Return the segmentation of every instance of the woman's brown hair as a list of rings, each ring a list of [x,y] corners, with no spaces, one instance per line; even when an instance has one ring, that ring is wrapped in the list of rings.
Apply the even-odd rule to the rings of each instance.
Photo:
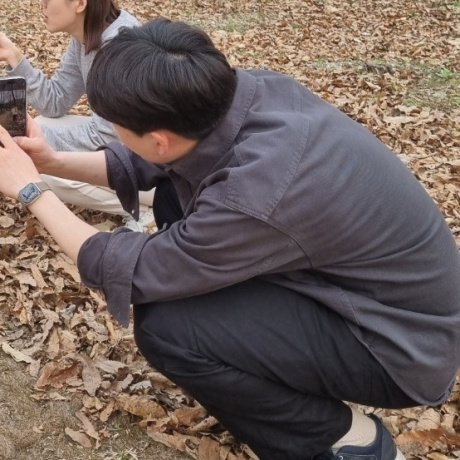
[[[100,48],[102,44],[102,34],[105,29],[117,19],[120,13],[120,10],[115,3],[114,0],[87,0],[87,4],[84,22],[84,35],[85,53],[87,54],[92,51]]]

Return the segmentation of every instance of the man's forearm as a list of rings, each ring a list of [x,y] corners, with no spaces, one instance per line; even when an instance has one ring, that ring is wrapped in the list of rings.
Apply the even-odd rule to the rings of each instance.
[[[57,243],[70,258],[76,263],[79,251],[83,243],[90,237],[98,232],[95,228],[87,224],[78,217],[73,214],[57,197],[52,191],[45,191],[36,201],[29,206],[29,209],[46,228]]]
[[[104,151],[97,151],[95,152],[56,152],[56,157],[53,162],[40,171],[42,173],[68,179],[100,186],[108,186],[106,160]]]

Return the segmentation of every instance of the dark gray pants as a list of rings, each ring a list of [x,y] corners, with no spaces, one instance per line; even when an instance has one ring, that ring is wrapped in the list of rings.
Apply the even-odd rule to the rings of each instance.
[[[343,400],[378,407],[398,408],[417,405],[398,388],[380,365],[356,339],[340,316],[312,300],[292,291],[264,281],[254,279],[212,293],[180,300],[134,306],[135,339],[140,351],[151,365],[193,396],[239,440],[248,444],[262,460],[305,460],[327,449],[347,432],[351,422],[351,412]]]

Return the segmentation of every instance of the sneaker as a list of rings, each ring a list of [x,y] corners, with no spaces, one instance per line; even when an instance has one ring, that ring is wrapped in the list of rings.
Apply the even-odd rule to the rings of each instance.
[[[148,233],[151,227],[155,226],[153,211],[151,207],[148,210],[140,214],[139,220],[137,222],[132,216],[128,216],[123,219],[124,226],[132,231]]]
[[[390,433],[379,418],[372,414],[370,416],[374,421],[376,423],[377,433],[375,441],[371,444],[367,446],[345,446],[341,448],[334,454],[330,451],[322,453],[314,457],[314,460],[405,460],[404,455],[398,450]]]

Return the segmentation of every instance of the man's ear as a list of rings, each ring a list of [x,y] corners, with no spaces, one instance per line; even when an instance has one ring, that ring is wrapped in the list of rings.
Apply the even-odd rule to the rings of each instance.
[[[169,153],[171,145],[170,146],[171,139],[166,130],[158,130],[150,132],[150,135],[155,143],[157,148],[157,155],[166,155]]]
[[[78,13],[82,13],[86,10],[87,6],[87,0],[78,0],[78,3],[76,12]]]

